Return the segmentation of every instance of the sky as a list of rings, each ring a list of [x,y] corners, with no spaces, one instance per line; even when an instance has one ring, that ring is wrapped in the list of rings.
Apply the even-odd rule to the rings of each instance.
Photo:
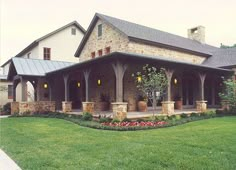
[[[89,25],[93,17],[96,12],[133,22],[150,27],[182,36],[187,38],[187,29],[200,25],[206,26],[206,43],[219,47],[222,42],[225,45],[232,45],[236,43],[236,0],[151,0],[0,0],[0,64],[2,64],[10,58],[13,57],[32,42],[37,39],[50,32],[75,20],[78,21],[86,30]]]

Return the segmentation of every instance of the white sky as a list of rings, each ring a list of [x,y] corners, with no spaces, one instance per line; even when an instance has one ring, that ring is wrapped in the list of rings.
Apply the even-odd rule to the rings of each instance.
[[[187,29],[198,25],[202,25],[206,27],[206,42],[211,45],[220,46],[220,42],[226,45],[232,45],[236,43],[236,0],[0,0],[0,19],[0,60],[1,64],[11,57],[13,57],[28,45],[36,39],[72,21],[77,20],[86,30],[95,12],[97,12],[123,19],[140,24],[186,37],[187,35]]]

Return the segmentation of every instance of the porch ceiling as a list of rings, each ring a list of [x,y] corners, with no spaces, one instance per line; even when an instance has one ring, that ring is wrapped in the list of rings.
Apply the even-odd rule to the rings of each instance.
[[[58,73],[64,73],[68,71],[72,71],[80,69],[85,69],[90,68],[96,66],[96,64],[102,64],[106,63],[111,65],[112,61],[121,60],[126,63],[134,63],[147,64],[160,65],[163,67],[168,67],[180,69],[186,69],[200,71],[212,72],[224,74],[229,74],[234,72],[228,69],[227,69],[212,67],[204,65],[194,64],[183,62],[165,57],[155,56],[144,55],[131,53],[118,52],[115,52],[99,57],[72,65],[58,70],[54,70],[50,72],[47,72],[46,75],[52,75]]]

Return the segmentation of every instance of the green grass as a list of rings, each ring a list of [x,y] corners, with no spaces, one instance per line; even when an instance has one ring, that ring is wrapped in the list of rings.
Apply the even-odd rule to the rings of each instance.
[[[71,170],[76,169],[99,169],[103,170],[110,169],[178,169],[236,169],[236,117],[227,117],[210,119],[188,123],[183,125],[159,129],[140,131],[128,131],[124,132],[99,130],[83,127],[68,121],[58,119],[25,117],[27,118],[12,118],[0,119],[1,147],[11,158],[13,158],[22,169],[66,169]]]

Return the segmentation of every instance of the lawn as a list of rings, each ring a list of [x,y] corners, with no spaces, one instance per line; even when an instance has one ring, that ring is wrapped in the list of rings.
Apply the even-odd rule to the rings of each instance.
[[[13,158],[22,169],[66,169],[70,170],[77,169],[99,169],[103,170],[108,169],[201,169],[236,169],[236,117],[227,117],[210,119],[193,122],[178,126],[152,130],[123,132],[115,131],[108,131],[86,128],[65,120],[48,118],[38,118],[28,117],[26,118],[12,118],[0,119],[1,143],[1,147],[9,156]]]

